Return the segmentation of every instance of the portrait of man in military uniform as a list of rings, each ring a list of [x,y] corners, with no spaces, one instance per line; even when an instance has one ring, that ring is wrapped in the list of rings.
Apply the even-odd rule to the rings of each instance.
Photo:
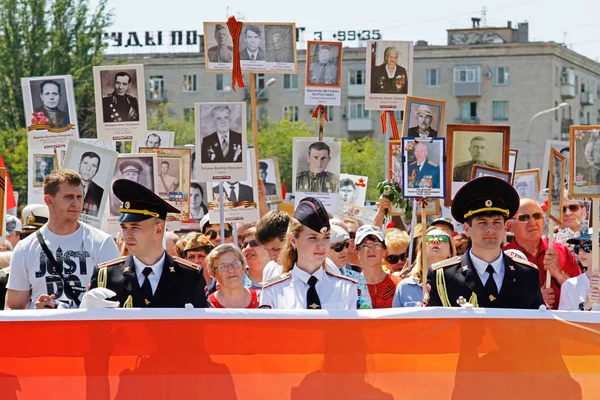
[[[294,63],[294,44],[293,29],[291,25],[265,25],[265,43],[266,61],[270,62],[287,63]]]
[[[209,48],[207,52],[207,55],[210,62],[214,62],[231,63],[233,60],[233,48],[231,45],[232,40],[228,29],[226,25],[220,24],[216,24],[214,27],[214,38],[216,42],[216,45]]]
[[[490,168],[501,169],[501,162],[500,163],[490,160],[492,157],[501,161],[502,160],[503,149],[499,148],[495,148],[492,152],[485,136],[475,136],[470,140],[468,150],[471,159],[467,161],[454,160],[457,161],[453,170],[453,182],[468,182],[471,178],[472,168],[474,164],[476,164]],[[462,144],[462,141],[459,141],[457,137],[455,140],[455,147]],[[494,153],[497,157],[493,156]]]
[[[414,146],[414,151],[415,161],[414,161],[408,165],[408,186],[412,188],[425,188],[440,189],[440,169],[438,163],[428,160],[428,149],[426,143],[416,143]]]
[[[575,144],[575,175],[573,193],[600,195],[600,190],[597,188],[590,190],[589,186],[600,186],[600,133],[594,132],[592,133],[586,132],[582,140]],[[582,161],[581,153],[581,142],[586,143],[583,147],[583,154],[586,161]],[[580,189],[587,186],[585,192]]]
[[[339,64],[341,48],[341,43],[317,42],[309,42],[308,46],[309,48],[307,53],[309,54],[308,84],[317,85],[326,85],[339,86]]]
[[[139,106],[137,97],[136,78],[136,70],[121,71],[114,73],[114,70],[106,70],[100,72],[103,94],[102,104],[103,122],[107,123],[128,122],[135,122],[140,120],[139,113]]]
[[[128,154],[122,154],[118,158],[113,177],[113,181],[120,179],[127,179],[141,184],[145,187],[154,192],[155,191],[154,170],[154,158],[157,157],[150,154],[136,155],[132,157]],[[119,216],[121,203],[111,191],[109,196],[110,202],[110,214],[113,216]]]
[[[322,142],[315,142],[309,145],[307,155],[304,156],[308,165],[308,170],[303,170],[296,175],[296,182],[295,191],[298,192],[337,193],[339,189],[339,176],[327,170],[331,160],[331,149],[328,143]]]

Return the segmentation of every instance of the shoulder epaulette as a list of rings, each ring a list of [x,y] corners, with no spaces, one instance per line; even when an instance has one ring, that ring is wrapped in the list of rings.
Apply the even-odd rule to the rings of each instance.
[[[291,273],[288,272],[270,280],[265,281],[268,282],[263,286],[263,290],[264,289],[271,286],[284,281],[290,278],[291,277]]]
[[[200,270],[200,266],[184,259],[177,257],[173,257],[174,262],[175,262],[180,265],[187,267],[194,270],[198,271]]]
[[[441,261],[432,265],[432,269],[435,270],[451,266],[458,264],[460,264],[462,260],[460,256],[456,256],[456,257]]]
[[[438,165],[437,163],[430,161],[428,161],[429,164],[435,167],[439,166]]]
[[[332,273],[328,271],[325,271],[327,275],[337,278],[344,279],[349,281],[355,284],[358,284],[358,281],[354,279],[343,275],[337,274]]]
[[[537,265],[527,260],[522,259],[522,258],[510,256],[511,255],[507,255],[512,261],[519,264],[537,269],[538,269]]]
[[[98,268],[103,268],[113,266],[121,263],[125,261],[127,257],[125,256],[105,262],[101,263],[98,264]]]

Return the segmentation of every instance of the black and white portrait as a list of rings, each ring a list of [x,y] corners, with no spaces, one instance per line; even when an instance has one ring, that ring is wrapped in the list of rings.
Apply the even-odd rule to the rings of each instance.
[[[548,216],[558,224],[563,224],[563,215],[562,211],[563,209],[565,188],[564,185],[566,161],[566,157],[558,151],[553,149],[551,154],[550,171],[548,198],[548,202],[549,206],[548,211]]]
[[[182,191],[182,184],[181,179],[182,175],[183,161],[181,158],[173,157],[159,157],[159,163],[158,186],[159,195],[167,197],[171,194]]]
[[[265,61],[265,48],[264,29],[264,25],[244,24],[242,30],[240,41],[240,60],[247,61]]]
[[[133,69],[124,69],[122,70],[105,70],[100,72],[100,77],[102,88],[102,109],[103,121],[107,123],[139,121],[140,117],[139,111],[137,70]]]
[[[471,178],[472,168],[474,164],[497,169],[502,169],[503,163],[503,137],[502,132],[495,133],[485,132],[457,132],[454,133],[453,148],[453,165],[452,182],[468,182]]]
[[[55,160],[52,155],[34,154],[35,168],[35,174],[34,187],[43,187],[43,183],[45,179],[55,168]]]
[[[66,89],[66,82],[64,78],[54,78],[56,79],[34,80],[29,81],[33,111],[36,115],[32,118],[42,119],[46,120],[45,124],[52,128],[66,128],[71,122],[69,112],[68,95]]]
[[[259,175],[266,189],[267,197],[268,201],[281,201],[281,181],[278,160],[274,158],[270,158],[268,159],[263,159],[259,161]]]
[[[521,197],[525,197],[532,198],[537,200],[540,192],[540,169],[530,169],[528,170],[520,170],[515,172],[513,180],[513,186],[519,195]]]
[[[596,198],[600,197],[600,130],[582,126],[571,126],[571,147],[572,151],[571,168],[571,180],[572,184],[569,187],[570,196],[575,197],[587,197]]]
[[[111,183],[118,179],[128,179],[136,182],[154,192],[156,187],[155,182],[155,174],[156,176],[155,166],[157,163],[157,158],[156,154],[147,153],[149,154],[119,154]],[[111,216],[119,216],[120,212],[121,202],[110,190],[110,212]]]
[[[549,162],[552,150],[553,149],[557,151],[561,154],[566,158],[566,164],[564,188],[568,190],[568,185],[570,165],[570,156],[571,154],[569,141],[547,140],[545,148],[544,155],[541,172],[541,188],[544,189],[549,188],[549,182],[550,166]],[[520,159],[527,159],[527,157],[520,157]]]
[[[192,181],[190,185],[190,218],[199,223],[203,216],[208,213],[208,201],[206,187],[206,183],[200,182]]]
[[[201,163],[242,163],[243,159],[242,148],[242,125],[245,121],[242,118],[242,107],[237,104],[218,104],[214,105],[200,105]]]
[[[364,176],[345,174],[340,174],[340,185],[339,192],[341,201],[358,206],[364,206],[365,204],[368,177]]]
[[[213,63],[233,63],[233,43],[228,27],[225,23],[220,23],[218,24],[205,24],[205,39],[208,46],[206,52],[208,60]]]
[[[140,151],[138,150],[143,147],[148,148],[172,148],[174,145],[174,139],[175,133],[167,131],[149,131],[146,138],[144,142],[135,141],[132,152],[136,153]]]
[[[294,184],[295,192],[328,193],[338,193],[339,189],[340,161],[340,154],[339,143],[333,142],[318,142],[300,141],[295,139],[295,146],[297,150],[294,156],[295,161]]]
[[[441,101],[418,98],[407,96],[404,118],[405,123],[403,131],[403,136],[412,137],[443,137],[443,128],[444,110],[445,102]]]
[[[342,42],[318,42],[308,41],[306,86],[323,86],[340,87],[341,83],[341,76]]]
[[[264,25],[265,47],[265,58],[267,62],[286,63],[294,63],[295,59],[295,34],[294,36],[295,31],[292,26],[288,24],[289,25]]]

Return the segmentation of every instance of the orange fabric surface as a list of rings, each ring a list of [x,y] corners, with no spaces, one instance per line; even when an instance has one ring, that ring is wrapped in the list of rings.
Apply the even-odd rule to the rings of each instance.
[[[71,321],[22,321],[0,322],[0,328],[6,343],[0,349],[0,399],[177,399],[200,398],[241,399],[579,399],[600,399],[600,324],[577,324],[558,320],[506,319],[284,319],[109,320]]]

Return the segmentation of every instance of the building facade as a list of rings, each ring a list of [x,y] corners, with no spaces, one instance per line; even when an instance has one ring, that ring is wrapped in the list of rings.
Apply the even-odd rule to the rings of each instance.
[[[569,126],[573,124],[600,124],[600,64],[554,42],[528,42],[528,23],[521,23],[515,30],[509,23],[506,27],[496,28],[474,26],[470,29],[448,30],[448,44],[443,46],[431,46],[424,42],[417,42],[414,53],[413,95],[446,101],[445,124],[466,124],[509,125],[511,129],[511,148],[519,150],[517,169],[542,168],[546,140],[568,140]],[[238,88],[237,92],[231,91],[231,73],[221,74],[205,72],[204,56],[201,52],[193,54],[187,53],[125,56],[127,63],[144,63],[147,83],[147,101],[149,112],[160,103],[169,103],[174,113],[193,119],[194,102],[249,101],[249,74],[244,75],[245,88]],[[365,48],[343,48],[342,96],[341,107],[328,107],[330,122],[325,124],[325,135],[353,139],[368,136],[384,141],[379,111],[365,111],[366,76],[365,71],[366,59]],[[293,121],[300,120],[311,123],[314,106],[304,106],[304,86],[306,71],[306,51],[298,50],[298,75],[257,74],[258,110],[259,121],[267,118],[276,121],[286,118]],[[538,113],[555,107],[559,109],[538,116],[530,122],[531,118]],[[403,113],[397,111],[397,121],[401,128]],[[106,62],[113,62],[117,57],[108,56]]]

